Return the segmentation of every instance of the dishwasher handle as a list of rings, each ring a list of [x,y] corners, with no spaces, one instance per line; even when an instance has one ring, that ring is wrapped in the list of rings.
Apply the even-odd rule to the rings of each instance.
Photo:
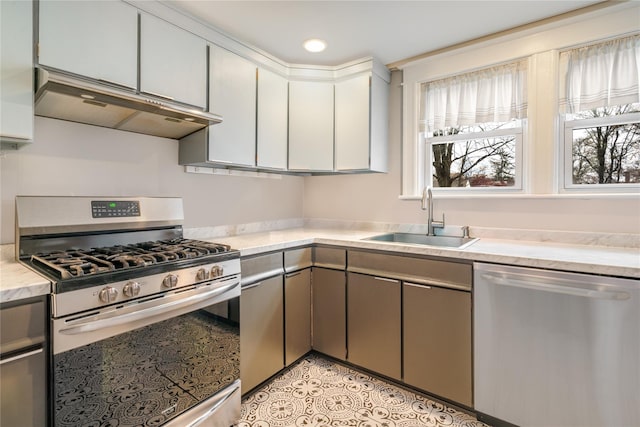
[[[620,291],[602,290],[589,288],[568,286],[567,284],[563,283],[554,282],[552,278],[545,278],[545,282],[534,281],[529,279],[528,275],[525,275],[484,272],[480,276],[490,283],[510,287],[514,287],[534,290],[596,299],[615,300],[627,300],[631,297],[629,293],[624,291]],[[575,282],[576,286],[581,283]]]

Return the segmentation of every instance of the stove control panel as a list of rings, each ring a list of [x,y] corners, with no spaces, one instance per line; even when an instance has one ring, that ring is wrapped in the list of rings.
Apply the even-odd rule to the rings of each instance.
[[[197,279],[199,273],[203,277],[205,273],[210,281],[214,282],[218,279],[231,278],[231,276],[237,276],[236,280],[240,281],[241,270],[239,257],[228,260],[164,272],[110,283],[106,285],[98,285],[61,293],[53,294],[52,315],[56,318],[61,317],[91,309],[99,308],[108,304],[125,303],[137,298],[157,295],[163,292],[189,287],[203,280]],[[216,274],[221,274],[221,276],[212,277]]]
[[[92,215],[93,218],[105,218],[128,217],[135,217],[140,216],[140,201],[123,201],[111,200],[109,201],[91,201]]]

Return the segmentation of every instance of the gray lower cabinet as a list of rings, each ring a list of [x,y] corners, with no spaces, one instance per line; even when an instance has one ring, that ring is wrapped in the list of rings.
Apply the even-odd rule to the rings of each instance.
[[[326,268],[314,267],[312,271],[312,298],[313,302],[312,343],[313,349],[317,351],[341,360],[346,360],[347,345],[346,340],[346,279],[345,272]]]
[[[285,319],[285,366],[289,366],[311,350],[311,268],[305,269],[285,275],[284,289],[285,307],[284,313]]]
[[[347,279],[348,286],[347,303],[348,361],[362,367],[394,379],[401,380],[401,285],[399,280],[360,274],[349,272]]]
[[[253,284],[242,289],[240,301],[241,333],[241,377],[243,393],[246,393],[279,371],[284,368],[283,297],[283,275],[278,275]]]
[[[44,298],[34,302],[3,305],[0,311],[0,425],[4,426],[37,427],[47,426],[47,368],[46,345],[46,307]]]
[[[450,400],[472,407],[472,369],[471,292],[450,289],[403,282],[403,350],[404,382],[410,385]]]

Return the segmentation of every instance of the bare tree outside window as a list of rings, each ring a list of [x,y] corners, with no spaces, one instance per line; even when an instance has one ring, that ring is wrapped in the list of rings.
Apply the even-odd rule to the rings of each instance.
[[[432,186],[437,187],[509,187],[515,185],[516,163],[516,135],[492,136],[482,136],[477,133],[489,133],[503,128],[506,123],[491,123],[440,130],[433,133],[433,137],[455,136],[454,141],[440,143],[436,141],[431,143],[432,157]],[[464,138],[464,134],[469,134],[469,138]]]
[[[572,132],[572,168],[573,184],[607,184],[640,183],[640,122],[607,124],[585,127],[573,127]],[[622,106],[606,107],[584,111],[573,115],[573,120],[600,119],[604,120],[611,117],[640,112],[640,104],[630,104]]]

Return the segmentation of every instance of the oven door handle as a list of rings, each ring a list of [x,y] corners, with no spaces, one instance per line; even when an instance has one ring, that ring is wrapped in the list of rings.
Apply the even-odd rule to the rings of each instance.
[[[117,310],[106,313],[84,318],[68,327],[60,329],[59,333],[67,335],[75,335],[104,329],[128,323],[144,321],[155,317],[154,321],[160,321],[209,305],[211,299],[235,288],[241,284],[238,280],[234,280],[234,282],[230,284],[216,288],[212,290],[185,297],[179,294],[173,294],[168,298],[178,296],[176,299],[162,304],[129,312],[122,314],[118,314]]]

